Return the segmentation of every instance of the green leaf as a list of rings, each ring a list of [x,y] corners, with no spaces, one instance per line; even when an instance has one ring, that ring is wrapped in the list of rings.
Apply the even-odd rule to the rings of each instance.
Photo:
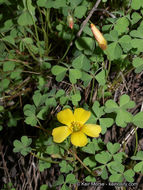
[[[99,147],[99,145],[97,139],[93,139],[91,143],[90,141],[86,146],[81,148],[82,150],[83,151],[87,153],[95,155],[95,151],[98,151],[102,149]]]
[[[64,176],[62,175],[60,175],[58,179],[54,184],[54,186],[58,186],[59,185],[64,184]]]
[[[125,94],[121,96],[120,99],[120,107],[124,108],[125,109],[130,109],[135,107],[135,102],[130,100],[130,97],[127,95]]]
[[[96,166],[96,162],[94,157],[86,157],[83,161],[83,163],[87,166],[91,167],[95,167]]]
[[[107,153],[109,152],[102,151],[100,154],[96,154],[95,157],[96,160],[100,163],[105,164],[111,160],[112,158],[111,154]]]
[[[143,6],[143,4],[142,0],[132,0],[131,6],[133,10],[134,8],[136,10],[140,9],[141,6]]]
[[[39,160],[39,168],[40,172],[42,172],[46,169],[50,168],[51,167],[51,163],[45,162],[47,161]]]
[[[27,9],[25,12],[24,12],[19,16],[17,21],[20,26],[22,26],[33,25],[33,21],[31,16],[29,12],[28,11]]]
[[[116,23],[114,27],[115,30],[119,32],[118,33],[119,35],[128,31],[129,29],[128,30],[129,23],[128,19],[125,17],[121,17],[123,18],[119,18],[116,22]]]
[[[115,154],[120,148],[120,144],[118,143],[113,144],[110,142],[107,143],[107,147],[108,151],[112,154]]]
[[[59,166],[61,167],[60,170],[62,173],[70,173],[68,172],[73,171],[73,167],[67,162],[64,160],[61,162],[60,162]]]
[[[66,67],[55,65],[57,66],[53,66],[51,71],[53,75],[57,76],[56,77],[56,79],[58,82],[62,81],[65,76],[67,69],[68,68],[64,68]]]
[[[137,172],[141,172],[143,175],[143,161],[142,161],[138,163],[134,166],[134,171]]]
[[[122,162],[122,161],[126,156],[127,155],[123,152],[120,152],[114,155],[113,156],[114,160],[118,162]]]
[[[85,72],[82,72],[82,75],[81,80],[84,81],[84,85],[86,88],[89,84],[92,78],[92,76]]]
[[[41,102],[42,96],[40,92],[36,92],[38,93],[34,94],[32,98],[35,105],[37,108],[39,106]]]
[[[31,152],[32,149],[30,149],[32,148],[28,146],[32,143],[32,139],[27,137],[28,136],[22,136],[21,139],[21,141],[17,140],[16,139],[13,143],[14,147],[13,151],[15,152],[19,152],[24,156],[25,156],[30,152]]]
[[[53,4],[53,8],[58,9],[61,7],[66,7],[66,0],[61,0],[63,1],[59,0],[55,0],[55,1],[52,2],[54,3],[50,2]]]
[[[116,172],[123,173],[125,168],[126,167],[119,162],[116,161],[112,162],[113,163],[109,166]]]
[[[40,190],[48,190],[48,185],[44,184],[40,186]]]
[[[9,71],[13,71],[15,67],[15,63],[10,61],[6,61],[8,62],[4,62],[3,65],[3,71],[5,72]]]
[[[117,182],[121,183],[123,180],[123,175],[121,174],[116,174],[118,173],[111,175],[109,178],[110,182]]]
[[[131,43],[133,48],[137,48],[137,54],[143,51],[143,46],[142,45],[143,43],[143,39],[132,39]]]
[[[104,111],[107,113],[116,112],[117,114],[115,121],[118,126],[124,127],[128,124],[127,123],[131,122],[133,117],[132,114],[125,110],[128,109],[133,108],[135,106],[135,102],[130,100],[129,96],[127,95],[122,95],[120,98],[120,105],[118,106],[113,100],[109,100],[105,103],[105,107]]]
[[[135,174],[135,173],[132,169],[128,169],[130,170],[126,170],[124,173],[124,176],[126,180],[126,181],[130,182],[134,182],[134,178],[133,178]]]
[[[59,154],[59,146],[55,144],[53,144],[49,146],[46,148],[46,153],[51,155],[52,154]]]
[[[15,41],[13,37],[9,35],[10,36],[6,36],[1,39],[3,40],[10,43],[11,44],[15,46]]]
[[[101,178],[105,180],[108,179],[108,173],[106,167],[103,167],[101,177],[103,177]]]
[[[72,84],[75,84],[77,81],[77,79],[80,79],[82,75],[81,71],[78,69],[70,69],[69,72],[69,79]]]
[[[102,106],[101,108],[99,102],[97,101],[95,101],[92,107],[92,109],[96,115],[98,119],[103,115],[104,115],[104,110],[103,112],[104,107]]]
[[[96,182],[96,178],[90,175],[86,177],[85,180],[87,182],[93,183],[91,182]]]
[[[59,89],[61,90],[58,90],[55,97],[58,98],[64,95],[65,93],[65,91],[63,89]]]
[[[6,79],[1,80],[0,83],[0,92],[1,92],[7,89],[10,83],[10,81],[9,80],[5,78]]]
[[[141,112],[137,113],[133,118],[133,121],[134,125],[138,126],[139,128],[143,128],[143,112]]]
[[[101,86],[104,86],[106,82],[105,74],[105,70],[102,70],[102,71],[98,73],[95,77],[95,78]]]
[[[41,7],[46,7],[47,0],[38,0],[37,3],[38,6]]]
[[[78,6],[76,8],[75,7],[74,16],[80,19],[84,16],[85,16],[85,15],[87,8],[86,6]]]
[[[102,129],[101,133],[104,134],[106,133],[107,129],[108,128],[112,126],[114,122],[115,121],[111,118],[100,118],[99,121],[100,125]]]
[[[131,159],[134,160],[143,160],[143,151],[139,151],[139,153],[138,151],[136,156],[132,156]]]
[[[82,68],[83,62],[85,55],[82,54],[80,55],[73,60],[72,65],[75,69],[81,69]]]
[[[133,26],[134,23],[135,24],[142,18],[139,13],[135,12],[134,11],[131,17],[133,19],[131,21]]]
[[[77,183],[78,181],[75,177],[75,175],[73,174],[68,174],[66,177],[66,181],[65,179],[66,183],[73,184]]]
[[[127,123],[130,123],[131,122],[133,117],[131,113],[130,113],[125,110],[121,109],[119,109],[117,113],[116,120],[115,121],[118,126],[122,127],[126,127]]]
[[[109,53],[106,55],[109,55],[109,58],[112,60],[116,59],[121,58],[122,53],[122,49],[118,43],[116,42],[112,42],[114,43],[109,44],[107,50],[105,50]]]
[[[130,49],[131,51],[132,46],[131,41],[132,40],[130,36],[129,35],[125,35],[121,37],[118,42],[120,43],[121,47],[122,47],[124,52],[127,53]]]
[[[113,101],[115,100],[107,100],[105,104],[105,109],[103,110],[107,113],[110,113],[116,111],[118,108],[118,106],[116,102]]]
[[[109,34],[105,34],[104,36],[107,40],[108,41],[117,42],[118,40],[118,32],[115,30],[111,30]]]
[[[139,73],[143,71],[143,59],[138,57],[137,57],[133,59],[133,65],[136,69],[135,70],[136,73]]]
[[[80,100],[81,100],[81,96],[80,93],[77,93],[71,96],[71,100],[73,104],[73,105],[77,105]]]
[[[80,37],[82,38],[78,38],[75,42],[75,46],[76,44],[77,49],[82,50],[83,50],[85,54],[90,55],[92,55],[93,50],[94,52],[95,42],[92,38],[88,37]]]

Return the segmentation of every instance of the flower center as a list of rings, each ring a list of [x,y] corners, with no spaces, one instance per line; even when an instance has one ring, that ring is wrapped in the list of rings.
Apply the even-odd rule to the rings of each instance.
[[[74,120],[71,124],[71,126],[74,132],[80,131],[81,127],[82,127],[81,124],[75,121]]]

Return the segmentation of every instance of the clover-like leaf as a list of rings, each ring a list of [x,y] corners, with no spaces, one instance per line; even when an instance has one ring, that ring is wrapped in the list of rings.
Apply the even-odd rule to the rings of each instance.
[[[131,6],[133,10],[134,8],[136,10],[140,9],[141,5],[143,8],[143,2],[140,0],[132,0]]]
[[[142,160],[143,162],[143,151],[138,151],[140,152],[137,152],[136,156],[132,156],[131,159],[134,160]]]
[[[128,169],[130,170],[126,170],[124,173],[124,176],[126,180],[126,181],[130,182],[134,182],[134,178],[133,178],[135,174],[135,173],[132,169]]]
[[[120,144],[118,143],[113,144],[110,142],[107,143],[107,147],[108,151],[112,154],[115,154],[120,148]]]
[[[76,80],[79,79],[82,77],[82,74],[80,70],[78,69],[70,69],[69,72],[69,78],[71,83],[74,84],[78,81]]]
[[[134,125],[138,126],[139,128],[143,128],[143,112],[141,112],[137,113],[133,118],[133,121]]]
[[[112,174],[109,178],[110,182],[117,182],[121,183],[123,180],[123,175],[121,174],[116,173]]]
[[[143,161],[142,161],[138,163],[134,166],[134,171],[137,172],[141,172],[143,175]]]
[[[65,76],[66,72],[67,72],[67,68],[66,68],[62,66],[56,65],[54,66],[53,66],[51,71],[53,75],[57,76],[56,77],[56,79],[58,82],[62,81]]]
[[[73,170],[73,168],[69,163],[64,160],[61,162],[60,162],[59,166],[61,167],[60,170],[62,173],[68,173]]]
[[[96,162],[94,157],[93,156],[91,157],[86,157],[83,161],[84,164],[86,164],[86,166],[95,167],[96,166]]]
[[[124,127],[128,124],[127,123],[131,122],[133,117],[132,114],[127,111],[127,109],[130,109],[134,107],[135,106],[135,102],[130,100],[129,96],[127,95],[122,95],[120,98],[120,102],[119,107],[116,102],[113,101],[115,100],[109,100],[105,103],[105,107],[104,111],[107,113],[115,112],[117,115],[115,121],[118,126]]]
[[[133,59],[133,65],[136,69],[135,70],[136,73],[140,73],[143,69],[143,59],[138,57],[137,57]]]
[[[90,142],[85,146],[81,148],[82,150],[83,151],[87,153],[95,155],[95,151],[101,150],[100,145],[99,147],[100,141],[99,140],[101,139],[96,140],[98,139],[93,139],[92,142]]]
[[[46,169],[50,168],[51,167],[51,163],[41,160],[39,160],[39,169],[41,172],[45,170]]]
[[[96,182],[96,178],[90,175],[86,177],[85,180],[87,182],[91,182],[89,183],[93,182]]]
[[[104,86],[106,82],[106,75],[105,70],[103,70],[99,72],[95,77],[95,78],[101,86]]]
[[[94,123],[98,122],[96,121],[99,120],[99,123],[102,129],[101,133],[104,134],[105,134],[106,131],[108,127],[111,127],[114,122],[115,121],[111,118],[100,118],[105,114],[104,110],[104,106],[100,107],[100,105],[98,101],[95,101],[92,107],[92,109],[95,115],[92,114],[91,117],[90,122]]]
[[[23,111],[24,109],[24,115],[26,116],[25,123],[26,123],[32,126],[36,126],[37,122],[36,115],[35,117],[36,111],[36,109],[34,105],[27,104],[25,105]]]
[[[13,143],[14,147],[13,151],[15,152],[19,152],[24,156],[26,156],[30,151],[31,153],[32,148],[30,147],[29,147],[32,142],[32,139],[27,137],[28,136],[22,136],[21,139],[21,141],[17,140],[16,139]]]
[[[111,154],[107,152],[103,151],[100,153],[95,155],[96,162],[97,161],[100,163],[105,164],[111,160],[112,158]]]
[[[66,177],[66,178],[65,182],[70,184],[74,184],[78,182],[78,180],[76,179],[74,174],[68,174]]]
[[[118,34],[120,34],[124,33],[128,31],[129,21],[126,17],[123,17],[119,18],[116,22],[115,27],[114,25],[114,29],[118,31]]]

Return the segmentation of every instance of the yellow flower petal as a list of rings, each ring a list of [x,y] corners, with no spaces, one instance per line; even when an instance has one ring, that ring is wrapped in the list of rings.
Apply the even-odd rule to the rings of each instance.
[[[101,127],[99,125],[91,124],[87,124],[83,126],[81,130],[82,132],[91,137],[98,137],[100,132],[101,132]]]
[[[103,37],[102,33],[98,30],[94,24],[91,24],[91,29],[93,34],[99,45],[102,50],[106,50],[107,48],[107,42],[105,38]]]
[[[70,109],[66,109],[61,111],[57,114],[57,117],[58,121],[62,123],[63,124],[70,126],[72,124],[70,123],[74,121],[74,117],[73,113]]]
[[[88,141],[86,135],[80,131],[76,132],[75,132],[71,134],[71,143],[76,146],[82,147],[86,145]]]
[[[82,108],[77,108],[76,110],[75,108],[74,115],[75,121],[80,122],[78,123],[84,124],[89,118],[91,114],[90,111],[87,111]]]
[[[69,130],[71,129],[66,126],[60,126],[62,127],[58,127],[54,129],[53,129],[52,133],[53,137],[53,141],[57,143],[60,143],[64,141],[72,132],[73,131]]]

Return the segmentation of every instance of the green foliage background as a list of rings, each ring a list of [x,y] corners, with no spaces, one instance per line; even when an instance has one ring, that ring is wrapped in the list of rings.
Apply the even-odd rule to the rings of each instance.
[[[133,69],[135,73],[139,73],[143,71],[143,60],[142,56],[143,48],[143,1],[139,0],[126,0],[122,1],[110,0],[102,0],[90,19],[84,27],[80,36],[77,35],[81,27],[83,22],[87,17],[92,8],[97,1],[85,0],[24,0],[22,1],[0,0],[0,6],[1,10],[0,17],[0,127],[1,133],[5,132],[11,126],[15,132],[20,131],[18,138],[14,142],[14,153],[19,152],[24,156],[30,153],[39,159],[39,171],[43,171],[50,168],[55,164],[59,164],[61,175],[53,185],[66,189],[71,189],[73,185],[82,180],[78,175],[84,167],[88,170],[84,173],[86,182],[96,182],[97,175],[102,183],[106,180],[113,182],[134,182],[135,173],[143,173],[143,161],[142,156],[143,152],[138,150],[137,128],[143,128],[143,112],[139,111],[135,116],[129,110],[135,107],[135,102],[131,100],[129,96],[124,94],[119,97],[119,102],[114,102],[113,97],[117,83],[123,80],[118,77],[121,72],[124,77]],[[89,139],[88,145],[77,150],[81,157],[81,162],[76,158],[72,157],[73,153],[68,139],[59,145],[53,142],[51,136],[51,132],[53,128],[59,125],[55,118],[56,112],[64,108],[69,108],[73,109],[76,107],[82,107],[91,111],[92,115],[88,122],[101,124],[102,129],[101,138],[97,139]],[[109,142],[105,145],[104,138],[107,130],[114,126],[124,128],[131,124],[135,130],[136,136],[136,147],[131,158],[121,150],[121,144]],[[102,32],[108,43],[108,48],[104,51],[101,50],[96,42],[90,29],[90,22],[95,24]],[[36,130],[34,139],[28,137],[30,134],[23,133],[25,127],[35,127]],[[67,22],[67,17],[70,13],[74,20],[74,28],[70,29]],[[117,75],[112,81],[110,76],[113,70]],[[40,189],[44,189],[49,188],[43,184]],[[11,189],[15,189],[10,184]],[[126,162],[127,157],[130,161]]]

